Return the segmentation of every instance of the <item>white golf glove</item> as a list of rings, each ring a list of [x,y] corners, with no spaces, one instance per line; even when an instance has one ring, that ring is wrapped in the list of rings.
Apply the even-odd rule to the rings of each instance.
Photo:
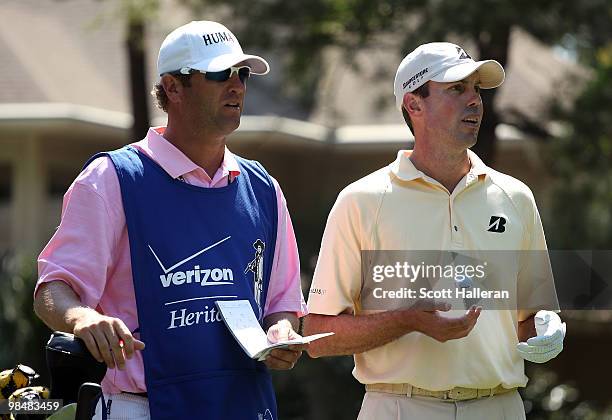
[[[527,342],[521,342],[517,344],[517,349],[522,358],[531,362],[538,363],[544,363],[556,357],[563,350],[563,342],[566,331],[566,325],[555,312],[542,310],[537,312],[534,319],[537,336],[528,339]]]

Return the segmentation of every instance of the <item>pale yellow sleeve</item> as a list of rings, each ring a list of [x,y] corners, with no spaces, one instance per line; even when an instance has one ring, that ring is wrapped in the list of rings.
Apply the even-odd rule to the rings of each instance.
[[[525,228],[526,232],[523,251],[521,249],[521,264],[518,281],[518,320],[522,321],[528,318],[540,309],[559,311],[559,306],[546,241],[541,219],[533,195],[529,201],[529,207],[526,212]]]
[[[335,315],[345,312],[353,312],[361,290],[361,218],[355,195],[344,192],[340,194],[329,215],[323,237],[320,251],[308,299],[308,307],[309,313]]]

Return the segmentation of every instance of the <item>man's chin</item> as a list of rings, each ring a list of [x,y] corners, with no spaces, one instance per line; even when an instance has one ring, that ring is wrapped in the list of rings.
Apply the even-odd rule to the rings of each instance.
[[[223,131],[227,136],[236,130],[237,130],[240,125],[240,117],[235,118],[227,119],[223,125]]]
[[[479,130],[477,129],[468,133],[465,133],[461,141],[469,148],[473,146],[477,143]]]
[[[477,142],[477,136],[466,136],[459,139],[458,140],[461,144],[467,148],[470,148],[474,146]]]

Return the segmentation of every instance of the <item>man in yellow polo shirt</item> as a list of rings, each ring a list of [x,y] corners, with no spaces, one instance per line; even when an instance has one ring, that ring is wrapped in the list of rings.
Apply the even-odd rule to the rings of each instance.
[[[557,301],[541,220],[531,191],[522,182],[487,167],[469,148],[476,143],[483,112],[480,90],[500,86],[505,77],[503,68],[494,60],[475,61],[459,46],[449,43],[428,43],[420,46],[403,59],[397,71],[394,87],[397,105],[415,137],[413,151],[401,150],[393,163],[351,184],[341,192],[329,216],[308,301],[309,315],[305,321],[305,334],[334,330],[334,336],[311,343],[309,352],[313,357],[354,354],[354,375],[367,389],[359,419],[462,419],[466,420],[525,419],[525,413],[517,388],[525,386],[524,360],[541,363],[556,357],[563,348],[565,325],[554,310]],[[447,251],[459,256],[464,250],[503,254],[506,262],[491,271],[484,284],[496,280],[516,295],[515,306],[489,311],[478,298],[460,310],[446,302],[432,302],[430,307],[376,308],[365,305],[373,290],[362,270],[362,253],[367,250]],[[463,275],[461,287],[473,287],[473,277]],[[397,276],[402,268],[398,265],[386,267]]]

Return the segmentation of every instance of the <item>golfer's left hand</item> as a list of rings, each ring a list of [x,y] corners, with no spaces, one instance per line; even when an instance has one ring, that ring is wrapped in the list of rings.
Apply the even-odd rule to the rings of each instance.
[[[307,349],[308,345],[296,344],[297,345],[292,345],[287,348],[272,350],[265,360],[266,366],[271,369],[282,370],[287,370],[293,368],[297,361],[301,356],[303,350]],[[272,343],[275,343],[281,341],[289,341],[295,339],[302,338],[299,334],[293,330],[291,323],[287,320],[281,320],[269,328],[267,335],[268,340]]]
[[[566,331],[566,325],[555,312],[549,311],[539,311],[534,318],[537,336],[528,339],[527,342],[521,342],[517,344],[517,349],[521,357],[529,361],[536,363],[545,363],[558,355],[563,350],[563,342]]]

